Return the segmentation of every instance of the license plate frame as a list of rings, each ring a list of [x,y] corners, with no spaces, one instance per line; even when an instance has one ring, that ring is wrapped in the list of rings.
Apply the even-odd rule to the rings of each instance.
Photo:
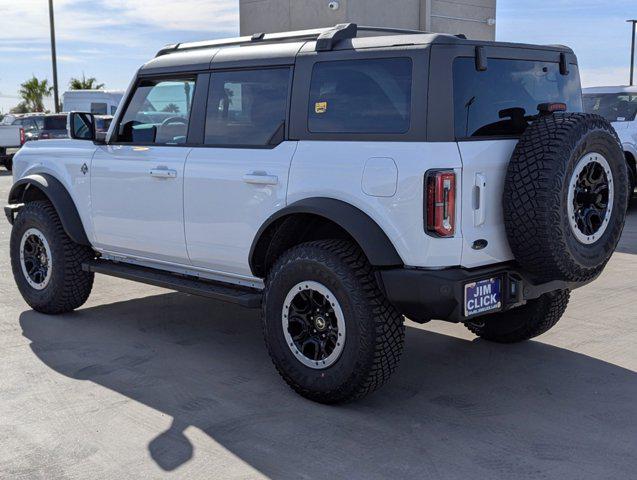
[[[464,297],[463,302],[464,316],[468,318],[502,310],[502,278],[498,276],[481,279],[464,284]]]

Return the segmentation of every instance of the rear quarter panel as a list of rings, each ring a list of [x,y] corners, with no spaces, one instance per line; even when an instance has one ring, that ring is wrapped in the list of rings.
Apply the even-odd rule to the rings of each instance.
[[[452,142],[426,143],[422,142],[300,141],[291,165],[287,198],[289,204],[305,198],[318,197],[328,197],[344,201],[362,210],[380,226],[393,244],[405,265],[419,267],[441,267],[459,265],[461,260],[462,240],[459,234],[454,238],[441,239],[428,236],[424,230],[423,200],[424,178],[425,172],[430,169],[454,169],[459,179],[461,164],[457,144]],[[397,171],[395,189],[388,188],[382,176],[374,175],[368,178],[364,189],[363,184],[366,166],[374,167],[378,158],[393,160]],[[460,207],[458,201],[456,218],[460,219]],[[376,178],[378,182],[377,189],[373,183]]]

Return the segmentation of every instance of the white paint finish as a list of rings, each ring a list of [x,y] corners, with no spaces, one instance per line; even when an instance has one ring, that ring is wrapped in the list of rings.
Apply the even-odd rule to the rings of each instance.
[[[14,157],[13,174],[14,182],[30,174],[49,174],[61,182],[69,193],[75,204],[89,241],[94,239],[90,208],[90,180],[88,174],[84,175],[81,170],[83,164],[90,166],[92,157],[97,147],[90,141],[67,139],[52,139],[27,142]]]
[[[191,148],[172,146],[158,146],[146,147],[115,145],[99,146],[92,163],[91,178],[92,216],[95,230],[95,247],[128,255],[139,255],[164,261],[187,262],[187,258],[183,225],[183,175],[185,159]],[[177,176],[169,178],[158,178],[150,175],[152,170],[174,170]]]
[[[398,173],[397,166],[392,158],[384,157],[374,157],[367,160],[364,168],[362,180],[362,189],[364,193],[371,196],[384,197],[391,197],[395,195],[397,189]]]
[[[289,174],[288,203],[311,197],[328,197],[344,201],[362,210],[380,226],[393,244],[405,264],[409,266],[441,267],[461,264],[462,240],[458,234],[455,238],[440,239],[428,236],[424,231],[423,204],[424,174],[429,168],[455,169],[459,179],[461,163],[457,143],[373,142],[300,141]],[[351,186],[360,184],[366,162],[371,157],[392,157],[398,169],[397,191],[393,197],[372,197]],[[460,187],[457,195],[463,194]],[[457,218],[461,209],[458,205]]]
[[[275,212],[285,207],[289,167],[297,142],[285,142],[272,149],[214,148],[194,148],[188,157],[185,170],[185,194],[184,201],[186,237],[190,259],[194,266],[245,275],[251,274],[248,261],[249,251],[258,229]]]
[[[513,256],[507,241],[504,223],[502,198],[507,167],[517,140],[479,140],[458,143],[463,165],[461,202],[462,216],[461,228],[463,240],[461,265],[468,268],[511,260]],[[488,243],[487,247],[481,250],[472,249],[473,242],[479,239],[486,239]],[[481,185],[479,197],[480,203],[476,205],[476,193]]]

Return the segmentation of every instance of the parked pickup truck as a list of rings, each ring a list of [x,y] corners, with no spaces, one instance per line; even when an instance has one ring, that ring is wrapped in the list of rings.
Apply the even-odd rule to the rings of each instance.
[[[0,164],[4,165],[10,172],[12,169],[13,156],[25,142],[25,134],[24,129],[19,126],[7,125],[0,125]]]

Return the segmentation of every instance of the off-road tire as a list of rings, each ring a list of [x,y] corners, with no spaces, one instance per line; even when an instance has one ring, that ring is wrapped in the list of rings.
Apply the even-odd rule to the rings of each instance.
[[[514,343],[524,341],[545,333],[557,323],[565,311],[570,297],[570,292],[566,290],[547,293],[536,299],[528,301],[525,305],[506,311],[483,316],[464,324],[473,333],[483,339],[499,343]]]
[[[285,381],[299,394],[314,401],[329,404],[350,401],[362,397],[378,388],[386,382],[399,363],[404,343],[404,319],[389,302],[379,288],[371,266],[362,251],[350,242],[339,240],[325,240],[305,243],[292,248],[279,257],[267,275],[263,303],[263,331],[270,356],[276,368]],[[342,353],[334,364],[322,370],[315,370],[304,365],[295,357],[284,338],[282,320],[282,309],[286,295],[298,282],[318,281],[333,292],[343,311],[347,333]]]
[[[562,280],[575,282],[586,281],[596,277],[604,268],[619,241],[624,224],[628,200],[628,173],[625,158],[617,135],[610,124],[600,116],[578,113],[541,116],[528,127],[515,148],[508,167],[503,198],[505,224],[508,241],[514,256],[521,266],[533,274],[541,281]],[[614,201],[607,228],[593,244],[581,243],[576,237],[569,222],[568,199],[570,180],[576,165],[586,154],[595,152],[603,155],[610,165],[614,187]]]
[[[16,217],[11,233],[10,246],[11,261],[14,278],[20,292],[29,306],[39,312],[49,314],[59,314],[69,312],[83,305],[89,297],[93,285],[94,273],[82,271],[82,263],[94,258],[94,253],[91,248],[74,243],[65,232],[55,209],[48,201],[37,201],[26,204]],[[52,259],[51,277],[47,286],[41,290],[34,289],[28,282],[22,269],[20,257],[21,240],[25,232],[32,228],[36,228],[44,235],[51,249]]]

